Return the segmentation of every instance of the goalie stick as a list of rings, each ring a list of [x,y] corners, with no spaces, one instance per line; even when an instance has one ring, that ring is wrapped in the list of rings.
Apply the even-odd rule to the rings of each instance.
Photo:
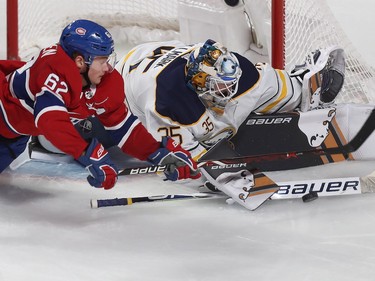
[[[335,178],[312,180],[301,180],[282,182],[278,183],[280,189],[270,197],[271,200],[288,199],[300,199],[312,192],[316,192],[319,197],[337,196],[344,195],[353,195],[373,192],[375,187],[363,182],[360,177],[346,177],[344,178]],[[154,196],[134,197],[106,199],[91,199],[90,204],[93,209],[102,207],[125,206],[143,202],[143,203],[161,201],[166,201],[184,199],[198,199],[221,198],[229,198],[229,196],[224,193],[198,192],[200,193],[183,194],[163,195]]]
[[[375,128],[375,109],[372,109],[371,113],[361,128],[352,140],[351,140],[346,144],[340,147],[326,148],[316,149],[301,151],[293,151],[286,153],[275,153],[258,155],[233,157],[220,159],[198,160],[198,167],[215,164],[220,165],[243,163],[254,163],[262,161],[270,161],[278,159],[287,159],[300,156],[306,154],[315,154],[319,155],[328,154],[348,154],[357,150],[367,139],[371,135]],[[119,175],[145,174],[150,173],[160,172],[164,170],[166,166],[144,166],[146,167],[130,168],[126,168],[120,171]]]

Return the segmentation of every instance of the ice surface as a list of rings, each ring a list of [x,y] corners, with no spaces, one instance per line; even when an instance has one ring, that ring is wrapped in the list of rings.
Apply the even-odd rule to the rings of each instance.
[[[113,190],[106,191],[90,187],[85,181],[86,173],[84,169],[74,164],[48,164],[36,162],[23,164],[17,171],[6,170],[0,177],[0,281],[128,281],[148,280],[213,281],[253,280],[258,281],[333,281],[369,281],[375,279],[375,194],[321,198],[310,203],[304,203],[300,200],[275,200],[267,202],[253,213],[236,204],[227,205],[224,198],[145,203],[122,207],[90,209],[90,198],[108,198],[196,192],[199,188],[192,183],[180,184],[165,182],[158,175],[149,175],[120,177],[118,184]],[[353,10],[351,0],[329,0],[352,37],[362,40],[361,49],[367,51],[363,54],[375,63],[373,34],[365,30],[374,26],[374,17],[367,12],[375,10],[373,0],[362,0],[360,8]],[[297,180],[307,178],[361,176],[375,170],[375,161],[334,164],[285,172],[268,173],[275,180]],[[346,20],[349,14],[352,20]]]
[[[165,182],[158,175],[150,175],[121,177],[115,189],[107,191],[90,187],[84,180],[86,175],[84,169],[72,164],[46,164],[33,162],[21,166],[17,172],[7,171],[0,176],[0,246],[0,280],[91,280],[243,280],[373,280],[375,256],[375,194],[321,198],[310,203],[304,203],[300,200],[275,200],[267,202],[253,213],[236,204],[228,205],[223,198],[133,204],[129,206],[90,209],[89,199],[108,198],[194,192],[198,190],[192,183],[183,185]],[[287,177],[295,179],[316,169],[321,176],[323,166],[290,172],[269,174],[277,178]],[[333,175],[348,175],[342,164],[332,164],[329,168],[336,171]],[[375,168],[375,162],[368,162]]]

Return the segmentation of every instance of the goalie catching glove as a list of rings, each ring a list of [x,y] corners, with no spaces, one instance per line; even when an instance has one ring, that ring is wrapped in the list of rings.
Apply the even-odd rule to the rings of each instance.
[[[102,187],[107,190],[112,188],[115,184],[118,178],[118,170],[112,162],[107,151],[104,148],[102,144],[95,139],[93,139],[83,155],[77,159],[78,162],[87,168],[90,174],[87,178],[88,181],[92,186],[100,188]]]
[[[300,107],[302,112],[308,111],[313,109],[330,106],[334,101],[341,90],[344,83],[345,73],[345,53],[343,49],[337,46],[332,46],[327,48],[317,50],[308,54],[305,63],[302,65],[297,65],[291,72],[291,77],[297,78],[302,85],[302,98]]]
[[[164,173],[168,181],[169,180],[174,181],[191,178],[192,179],[196,179],[200,178],[201,174],[198,170],[196,162],[192,159],[190,153],[185,150],[170,137],[162,137],[161,148],[158,149],[148,157],[148,161],[155,165],[165,165],[167,166]]]

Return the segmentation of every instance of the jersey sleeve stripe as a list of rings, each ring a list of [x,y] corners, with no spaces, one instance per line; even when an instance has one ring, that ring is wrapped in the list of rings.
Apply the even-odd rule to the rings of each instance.
[[[123,122],[115,126],[111,127],[105,127],[106,131],[107,130],[118,145],[120,147],[122,147],[125,143],[131,134],[133,130],[140,122],[138,118],[129,111],[128,111],[127,115]]]
[[[30,71],[26,71],[20,74],[16,70],[11,77],[10,80],[10,91],[13,97],[27,101],[32,101],[32,103],[35,99],[29,88]],[[17,83],[13,83],[15,78],[17,78]]]
[[[35,124],[37,127],[38,121],[44,113],[54,111],[62,111],[67,112],[67,108],[62,100],[59,96],[52,93],[43,88],[42,92],[37,94],[36,97],[36,101],[34,107]]]
[[[66,108],[64,101],[58,96],[57,95],[45,90],[46,89],[42,89],[42,92],[41,92],[36,95],[36,99],[34,107],[34,114],[37,115],[43,108],[53,106],[60,106]]]
[[[279,94],[278,98],[274,101],[266,106],[265,108],[261,110],[261,113],[265,113],[269,112],[274,108],[286,97],[287,93],[287,88],[285,75],[279,70],[277,70],[277,74],[279,77],[281,81],[282,85],[281,90],[278,94]]]
[[[35,117],[35,124],[37,128],[38,126],[38,122],[42,115],[48,112],[59,111],[63,112],[67,112],[66,108],[62,106],[49,106],[38,112],[38,113]]]

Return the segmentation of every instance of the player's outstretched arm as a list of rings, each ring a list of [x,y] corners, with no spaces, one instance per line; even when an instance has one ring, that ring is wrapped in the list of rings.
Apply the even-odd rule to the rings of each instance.
[[[167,166],[164,172],[167,179],[173,181],[191,178],[192,179],[198,179],[201,175],[197,167],[197,163],[192,159],[190,153],[182,148],[176,141],[169,137],[162,137],[161,147],[158,149],[148,157],[148,161],[155,165],[165,165]]]

